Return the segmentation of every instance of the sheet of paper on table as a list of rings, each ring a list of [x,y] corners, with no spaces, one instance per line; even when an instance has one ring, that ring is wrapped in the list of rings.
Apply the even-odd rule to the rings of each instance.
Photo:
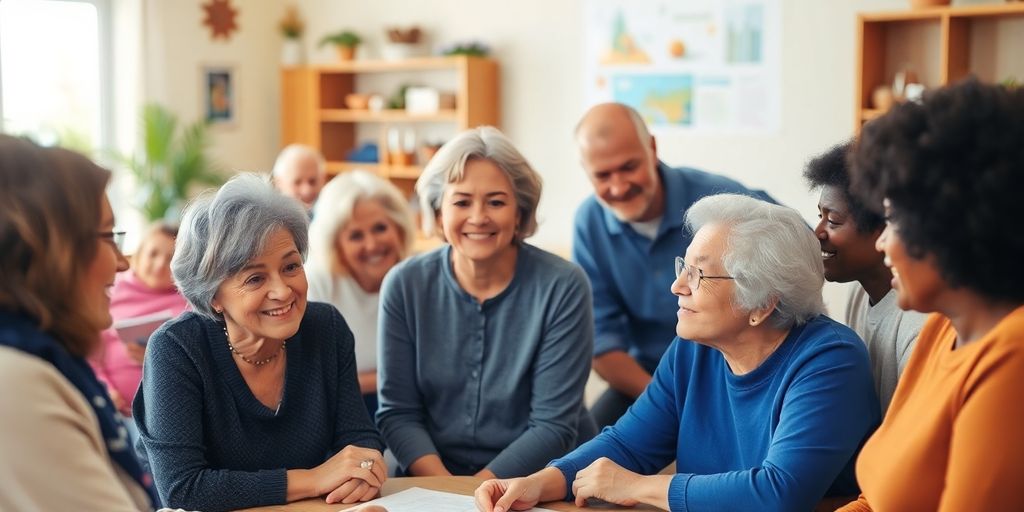
[[[474,498],[469,496],[414,487],[392,495],[367,502],[362,505],[351,510],[358,511],[369,505],[376,505],[386,508],[388,512],[420,512],[427,510],[434,512],[477,512]],[[537,508],[535,507],[526,512],[554,512],[549,509]]]

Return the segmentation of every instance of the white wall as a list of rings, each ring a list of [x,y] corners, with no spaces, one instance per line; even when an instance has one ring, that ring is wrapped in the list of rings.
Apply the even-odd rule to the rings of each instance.
[[[361,33],[368,42],[362,53],[371,57],[384,38],[384,27],[419,25],[437,42],[476,38],[489,43],[502,67],[503,129],[544,176],[546,190],[538,212],[542,224],[532,243],[563,254],[568,253],[573,212],[591,189],[578,165],[570,131],[583,110],[583,18],[586,0],[480,0],[473,2],[458,0],[296,0],[306,24],[305,48],[311,62],[333,62],[336,57],[330,48],[316,48],[316,42],[327,32],[349,27]],[[782,0],[782,115],[779,133],[763,136],[665,136],[657,141],[661,159],[672,165],[688,165],[727,175],[754,187],[763,188],[784,203],[800,210],[810,222],[816,217],[816,196],[808,191],[800,176],[805,161],[852,134],[855,85],[855,19],[858,11],[907,9],[907,0],[860,0],[854,1]],[[229,42],[212,42],[202,22],[201,0],[143,0],[146,23],[145,97],[163,102],[188,120],[200,117],[199,65],[204,62],[234,63],[241,121],[234,129],[216,131],[215,155],[231,170],[267,170],[279,146],[279,86],[278,67],[281,39],[275,27],[287,3],[282,0],[235,1],[240,29]],[[826,286],[826,299],[838,314],[838,286]],[[982,2],[957,0],[957,4]]]
[[[350,27],[365,35],[371,46],[382,41],[385,26],[417,24],[442,41],[476,38],[489,42],[502,66],[503,129],[544,176],[545,193],[540,206],[541,227],[532,242],[563,254],[568,251],[574,209],[590,191],[572,142],[571,131],[583,110],[583,74],[584,0],[521,0],[516,2],[440,0],[413,2],[398,0],[304,0],[298,3],[307,22],[307,53],[313,61],[330,62],[335,58],[328,48],[317,49],[314,44],[324,32]],[[906,0],[863,0],[851,3],[814,0],[786,0],[782,2],[782,116],[779,134],[764,136],[666,136],[658,140],[659,156],[670,165],[689,165],[730,176],[751,186],[765,189],[782,202],[800,210],[810,222],[816,217],[816,197],[808,191],[799,174],[807,159],[851,135],[853,125],[855,38],[856,11],[866,10],[904,9]],[[830,285],[825,292],[831,308],[837,311],[840,289]]]
[[[190,123],[203,117],[201,93],[201,65],[206,64],[226,64],[234,67],[235,106],[239,121],[232,127],[218,127],[212,131],[213,144],[212,155],[228,171],[254,171],[269,172],[279,147],[279,89],[279,58],[281,41],[277,34],[276,25],[284,10],[282,0],[232,1],[232,6],[240,13],[235,17],[238,28],[226,42],[223,38],[213,41],[209,27],[202,25],[204,14],[201,0],[141,0],[141,17],[144,29],[142,39],[143,54],[140,66],[143,73],[142,96],[145,101],[155,101],[169,108],[178,115],[181,123]]]

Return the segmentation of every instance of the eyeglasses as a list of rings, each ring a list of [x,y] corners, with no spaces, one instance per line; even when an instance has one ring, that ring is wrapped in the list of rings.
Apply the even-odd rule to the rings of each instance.
[[[704,274],[702,269],[685,263],[683,257],[677,256],[674,261],[675,263],[675,275],[677,279],[681,276],[685,274],[687,283],[689,288],[694,291],[699,289],[701,282],[706,279],[726,279],[735,280],[734,276],[709,276]]]
[[[97,233],[97,236],[106,240],[114,245],[119,251],[123,252],[126,233],[125,231],[109,231],[105,232],[101,232]]]

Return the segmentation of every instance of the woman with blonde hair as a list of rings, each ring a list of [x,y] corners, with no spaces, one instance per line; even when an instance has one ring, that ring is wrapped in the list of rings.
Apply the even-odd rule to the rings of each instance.
[[[100,345],[100,332],[111,324],[108,293],[117,272],[129,268],[118,244],[125,233],[116,231],[113,212],[104,192],[111,174],[77,153],[57,148],[42,148],[28,141],[0,134],[0,261],[0,395],[0,409],[6,413],[0,425],[0,510],[91,510],[124,511],[150,510],[157,501],[150,477],[135,458],[126,431],[109,396],[86,360]]]
[[[169,265],[174,252],[178,226],[160,221],[147,228],[134,255],[131,269],[118,273],[111,291],[110,311],[114,322],[155,315],[168,319],[175,317],[187,309],[187,302],[174,285]],[[90,360],[94,370],[101,381],[107,386],[115,405],[122,414],[131,417],[131,404],[142,377],[142,363],[148,338],[138,339],[122,339],[117,329],[109,328],[102,332],[103,340],[102,347]],[[134,423],[129,421],[129,429],[134,429]]]
[[[412,217],[405,199],[394,185],[366,171],[355,170],[334,178],[323,189],[310,226],[310,253],[307,270],[309,300],[330,303],[341,312],[354,335],[360,389],[371,415],[377,410],[377,327],[379,292],[384,276],[394,265],[409,255],[414,237]]]

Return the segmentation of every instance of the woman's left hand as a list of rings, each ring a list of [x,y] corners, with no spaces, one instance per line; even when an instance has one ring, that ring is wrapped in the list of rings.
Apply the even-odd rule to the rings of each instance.
[[[578,472],[572,484],[572,490],[575,497],[575,504],[580,507],[586,506],[586,499],[595,498],[626,507],[637,505],[640,501],[634,497],[638,486],[644,477],[639,474],[626,470],[608,458],[603,457],[598,459],[586,468]]]
[[[376,497],[380,493],[380,488],[370,485],[366,481],[359,478],[352,478],[344,483],[326,497],[326,503],[336,503],[349,504],[359,502],[367,501]]]

